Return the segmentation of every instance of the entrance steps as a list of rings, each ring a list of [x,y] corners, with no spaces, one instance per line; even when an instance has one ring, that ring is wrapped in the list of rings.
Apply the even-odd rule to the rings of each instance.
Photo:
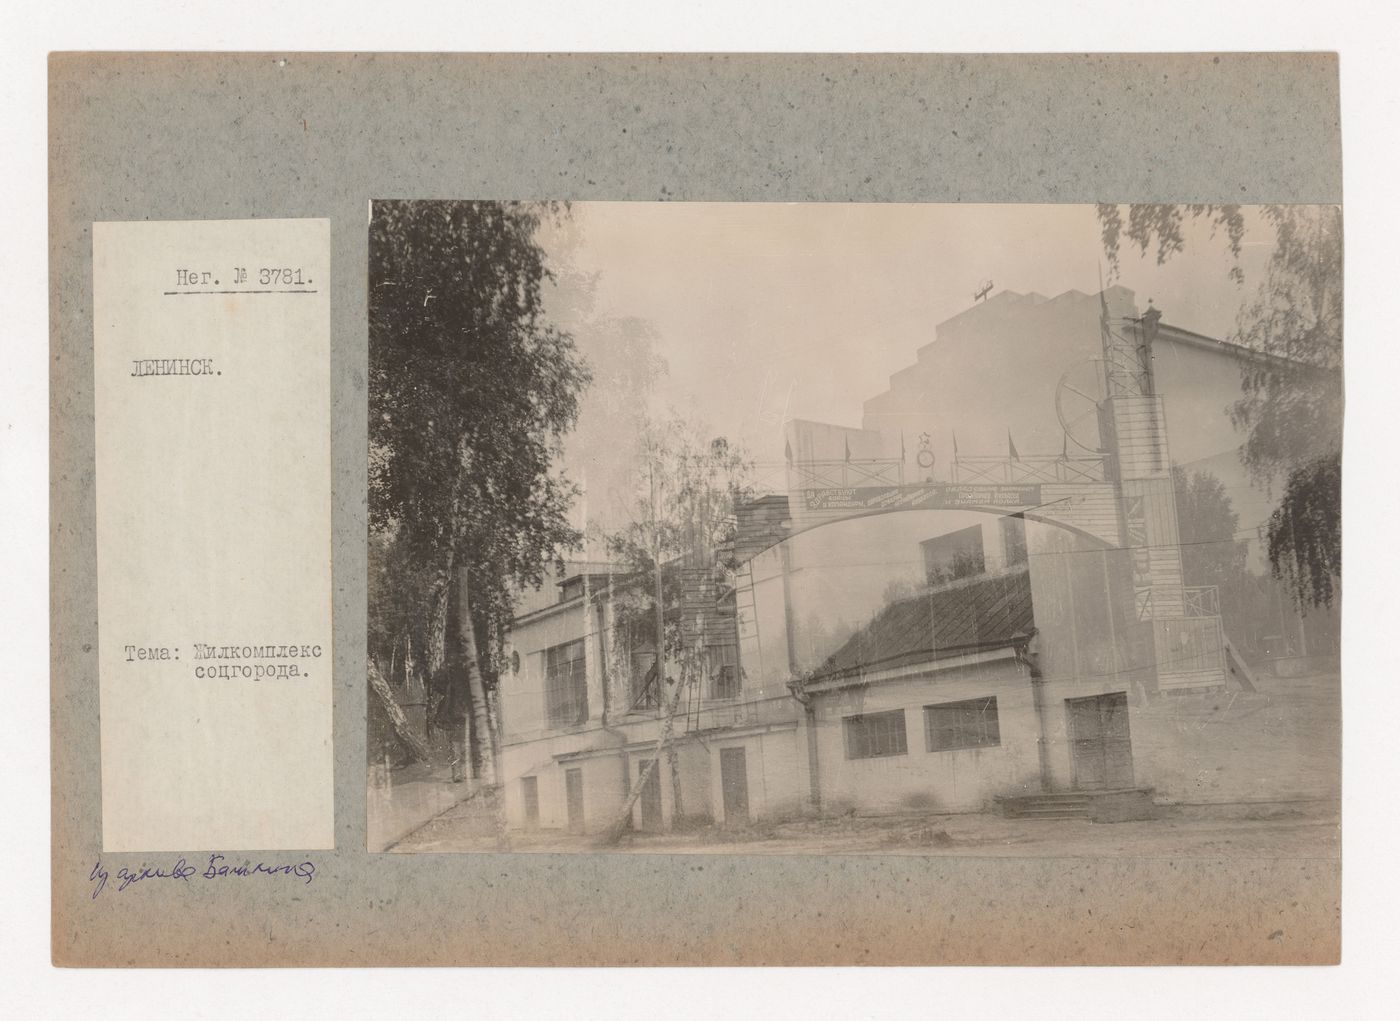
[[[996,798],[1006,818],[1042,820],[1086,820],[1096,822],[1114,822],[1154,818],[1157,813],[1152,798],[1152,788],[1127,788],[1112,790],[1047,791],[1018,796]]]

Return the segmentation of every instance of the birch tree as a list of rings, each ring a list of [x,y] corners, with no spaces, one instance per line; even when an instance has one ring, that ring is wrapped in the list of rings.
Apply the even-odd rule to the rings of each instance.
[[[371,642],[411,630],[435,681],[466,686],[469,702],[469,745],[479,778],[494,781],[494,737],[487,693],[496,685],[499,650],[512,614],[514,588],[542,583],[546,567],[579,541],[568,514],[577,490],[557,468],[561,439],[573,425],[589,373],[570,336],[549,322],[542,299],[552,275],[536,233],[545,220],[568,215],[565,207],[522,202],[375,202],[370,224],[369,503],[372,572],[390,577],[370,606]]]
[[[702,651],[687,646],[680,614],[684,596],[683,570],[723,571],[722,557],[734,538],[736,505],[751,496],[752,465],[743,451],[721,436],[707,439],[699,425],[674,415],[666,420],[648,422],[638,436],[634,490],[626,524],[607,535],[607,548],[634,582],[630,598],[616,602],[619,629],[633,636],[648,635],[656,656],[657,705],[664,707],[665,723],[658,751],[665,754],[672,787],[673,818],[684,815],[681,779],[673,736],[674,718],[685,692],[692,692],[705,661]],[[679,674],[668,679],[665,666],[669,661]]]

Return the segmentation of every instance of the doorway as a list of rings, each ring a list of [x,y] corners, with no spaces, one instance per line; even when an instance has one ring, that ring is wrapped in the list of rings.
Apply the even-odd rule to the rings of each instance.
[[[744,747],[720,749],[721,784],[722,788],[724,819],[726,826],[746,823],[749,819],[749,806],[746,767],[746,756]]]
[[[529,829],[537,829],[539,824],[538,778],[534,776],[522,777],[521,784],[524,810],[525,826]]]
[[[577,768],[566,770],[565,776],[566,784],[566,801],[568,828],[570,832],[578,834],[584,832],[584,799],[582,770]]]
[[[1074,786],[1078,789],[1095,790],[1131,788],[1134,784],[1133,766],[1126,691],[1066,700],[1073,760]]]
[[[640,824],[641,830],[655,832],[663,830],[663,819],[660,763],[650,770],[639,797],[641,819]],[[638,776],[644,775],[655,760],[649,759],[638,760]]]

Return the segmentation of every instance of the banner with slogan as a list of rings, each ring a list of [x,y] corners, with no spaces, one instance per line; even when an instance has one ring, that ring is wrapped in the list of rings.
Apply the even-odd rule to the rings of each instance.
[[[806,510],[817,512],[830,511],[850,512],[903,509],[1020,508],[1038,505],[1041,501],[1041,486],[1037,484],[970,484],[925,483],[899,486],[803,489],[803,501]]]

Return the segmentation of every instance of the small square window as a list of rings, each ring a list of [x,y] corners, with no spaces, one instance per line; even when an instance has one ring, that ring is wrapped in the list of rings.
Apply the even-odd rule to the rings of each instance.
[[[856,759],[902,755],[907,754],[907,739],[904,710],[893,711],[847,717],[844,721],[847,759]]]
[[[924,707],[926,747],[929,752],[998,746],[1000,741],[997,701],[995,696],[929,706]]]

